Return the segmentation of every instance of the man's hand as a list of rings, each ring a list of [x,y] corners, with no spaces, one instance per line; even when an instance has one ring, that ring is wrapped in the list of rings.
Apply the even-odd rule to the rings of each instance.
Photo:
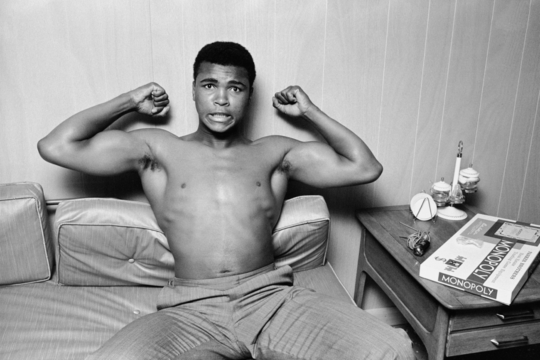
[[[316,108],[309,98],[307,94],[298,86],[290,86],[285,89],[281,91],[276,93],[272,100],[273,102],[273,106],[281,112],[287,115],[295,117],[301,116],[305,116],[308,111],[313,108]]]
[[[155,83],[150,83],[131,91],[129,94],[134,105],[139,113],[157,117],[162,117],[166,115],[170,108],[169,104],[168,95],[163,87]]]

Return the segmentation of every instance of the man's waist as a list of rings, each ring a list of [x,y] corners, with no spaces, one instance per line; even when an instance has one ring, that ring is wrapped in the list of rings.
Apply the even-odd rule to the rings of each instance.
[[[290,266],[283,266],[275,269],[273,263],[264,267],[239,275],[229,276],[224,278],[200,279],[195,280],[176,278],[170,280],[170,285],[163,288],[160,293],[158,303],[158,310],[174,306],[186,306],[189,304],[197,307],[204,304],[214,304],[235,301],[242,301],[246,304],[250,303],[256,299],[260,300],[263,298],[276,294],[291,291],[294,281],[293,272]]]
[[[189,279],[178,277],[171,278],[168,282],[169,287],[181,286],[192,287],[200,287],[225,290],[248,281],[255,277],[274,270],[276,265],[272,263],[244,273],[224,276],[201,279]]]

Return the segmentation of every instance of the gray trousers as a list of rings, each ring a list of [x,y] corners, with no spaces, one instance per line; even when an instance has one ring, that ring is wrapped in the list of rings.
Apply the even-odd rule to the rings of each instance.
[[[206,359],[324,359],[331,360],[362,359],[415,359],[410,341],[403,331],[392,328],[354,305],[318,294],[310,290],[293,286],[293,277],[291,268],[287,266],[276,269],[272,265],[245,274],[206,280],[187,280],[175,278],[159,293],[158,312],[144,316],[129,324],[116,334],[88,359]]]

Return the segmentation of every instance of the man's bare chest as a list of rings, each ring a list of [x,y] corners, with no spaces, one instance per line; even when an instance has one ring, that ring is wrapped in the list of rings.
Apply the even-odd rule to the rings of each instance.
[[[202,219],[228,219],[233,222],[243,219],[266,219],[273,225],[279,214],[279,210],[286,192],[288,176],[281,168],[282,158],[270,149],[246,146],[239,149],[217,151],[200,146],[185,146],[181,148],[171,148],[157,158],[158,166],[153,170],[148,170],[143,179],[143,185],[148,189],[147,194],[158,217],[172,221],[181,218],[196,222]]]
[[[215,149],[200,145],[193,145],[181,148],[171,149],[166,153],[161,155],[165,158],[162,161],[169,174],[176,176],[186,176],[202,180],[206,179],[210,180],[214,179],[222,181],[229,179],[242,182],[242,179],[249,181],[259,178],[269,178],[274,171],[278,168],[282,160],[281,156],[267,147],[246,145],[223,149]]]
[[[242,192],[249,193],[256,190],[258,194],[263,191],[278,191],[276,179],[285,175],[279,172],[281,158],[269,151],[255,147],[245,146],[238,149],[224,149],[220,150],[210,149],[202,146],[179,149],[172,149],[161,156],[160,165],[166,174],[168,191],[194,191],[200,196],[218,196],[222,199],[225,195],[236,196],[242,196]]]

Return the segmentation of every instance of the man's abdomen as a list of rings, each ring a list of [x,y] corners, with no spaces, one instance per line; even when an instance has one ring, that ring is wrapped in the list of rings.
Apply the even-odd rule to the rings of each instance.
[[[171,222],[164,230],[167,236],[171,250],[175,259],[175,277],[198,279],[218,277],[244,273],[272,263],[274,259],[271,233],[273,225],[265,212],[260,209],[254,208],[254,204],[239,204],[233,206],[209,207],[192,206],[192,211],[183,211],[176,222]]]

